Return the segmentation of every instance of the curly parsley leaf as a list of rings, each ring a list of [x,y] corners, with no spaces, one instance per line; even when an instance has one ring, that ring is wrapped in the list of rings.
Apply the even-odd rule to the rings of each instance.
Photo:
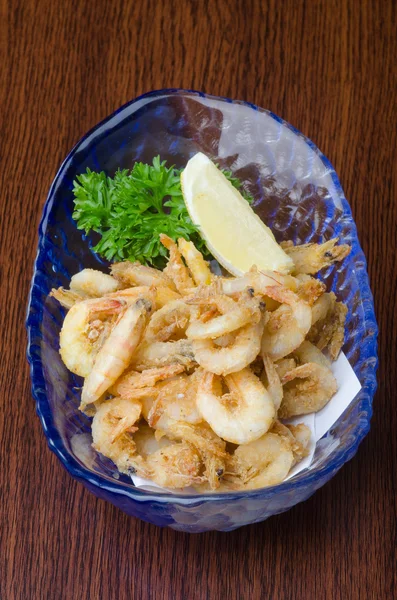
[[[160,242],[160,233],[164,233],[176,241],[180,237],[193,241],[197,248],[207,257],[211,256],[189,215],[184,202],[180,182],[180,170],[168,166],[156,156],[152,165],[136,162],[131,170],[118,170],[112,179],[103,172],[94,172],[87,168],[87,172],[77,176],[73,188],[75,209],[72,216],[77,223],[77,227],[87,234],[91,231],[95,231],[102,237],[93,249],[99,254],[109,260],[121,261],[126,260],[138,261],[161,268],[165,265],[167,252]],[[231,171],[222,171],[228,179],[251,204],[252,198],[241,189],[241,181],[233,177]]]

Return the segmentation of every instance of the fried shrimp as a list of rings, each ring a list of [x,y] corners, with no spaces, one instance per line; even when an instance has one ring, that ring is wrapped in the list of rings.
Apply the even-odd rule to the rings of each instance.
[[[225,375],[239,371],[248,366],[256,357],[259,353],[261,344],[261,339],[266,319],[265,315],[262,313],[259,323],[249,324],[243,327],[236,332],[232,343],[227,346],[220,346],[216,344],[216,340],[206,339],[192,340],[192,346],[196,361],[206,370],[219,375]]]
[[[71,307],[64,320],[60,335],[60,352],[62,360],[70,371],[83,377],[87,377],[93,368],[95,358],[106,338],[110,333],[116,317],[125,309],[125,304],[118,300],[103,298],[98,299],[90,299],[79,302]]]
[[[72,276],[70,283],[70,290],[78,293],[82,293],[92,297],[100,297],[108,293],[114,292],[121,288],[121,285],[119,281],[110,275],[106,274],[94,269],[87,268]]]
[[[82,392],[80,409],[84,411],[88,405],[95,403],[119,377],[128,366],[141,339],[147,321],[148,315],[152,309],[152,304],[141,297],[134,305],[128,306],[115,325],[106,341],[96,356],[93,367],[85,380]]]
[[[199,475],[202,469],[202,462],[199,453],[195,447],[187,442],[181,441],[162,448],[147,456],[145,462],[145,475],[155,482],[159,486],[171,488],[182,488],[203,482],[205,477]]]
[[[295,293],[287,289],[276,286],[266,290],[270,297],[282,303],[280,307],[270,314],[270,317],[263,334],[261,346],[261,350],[262,354],[267,354],[273,360],[277,360],[284,357],[289,354],[301,344],[305,338],[310,328],[312,314],[309,305],[298,297]]]
[[[308,455],[308,448],[311,438],[311,431],[309,427],[302,423],[295,426],[290,424],[286,425],[283,424],[279,421],[275,421],[269,433],[274,433],[285,438],[290,445],[294,456],[294,460],[293,465],[302,460],[306,456]]]
[[[180,421],[169,421],[166,432],[167,436],[177,440],[183,440],[189,443],[197,450],[204,465],[205,469],[203,476],[213,490],[220,486],[220,479],[225,471],[225,463],[227,456],[225,442],[217,436],[207,423],[192,424]]]
[[[344,342],[344,332],[347,313],[347,307],[342,303],[336,301],[335,294],[331,293],[322,295],[312,307],[312,321],[313,323],[308,335],[308,339],[316,345],[321,350],[328,349],[331,360],[336,360],[340,352]]]
[[[196,248],[192,242],[189,242],[182,238],[178,238],[178,248],[185,261],[187,266],[189,269],[196,285],[209,285],[212,280],[212,275],[207,262],[204,259],[201,253]]]
[[[297,276],[298,286],[296,292],[299,297],[306,302],[311,306],[324,294],[326,287],[324,283],[319,280],[314,278],[309,275],[303,274]]]
[[[238,446],[228,466],[236,487],[241,489],[254,489],[276,485],[282,482],[288,474],[294,462],[294,455],[289,442],[285,438],[274,433],[266,433],[265,435],[247,444]]]
[[[297,366],[296,362],[294,358],[284,358],[275,362],[274,365],[277,371],[278,375],[280,379],[281,380],[284,375],[293,369]]]
[[[103,273],[97,270],[87,268],[72,276],[70,283],[70,289],[67,290],[62,287],[51,290],[50,296],[55,297],[65,308],[70,309],[73,305],[86,299],[97,298],[116,291],[121,287],[119,282],[111,276]]]
[[[167,341],[174,336],[182,337],[189,323],[192,311],[192,307],[188,306],[182,299],[176,300],[170,302],[154,313],[147,327],[144,338],[144,342],[149,343],[156,341],[162,342]]]
[[[236,301],[225,295],[221,295],[205,300],[197,299],[199,300],[192,299],[187,302],[190,304],[194,304],[198,305],[207,304],[216,308],[220,315],[209,319],[206,323],[199,319],[192,321],[186,331],[186,336],[190,339],[215,339],[237,330],[251,322],[257,322],[260,318],[260,311],[257,302],[250,298],[242,302]]]
[[[330,369],[317,363],[310,362],[297,367],[282,377],[282,383],[284,387],[284,397],[278,413],[280,418],[289,418],[295,416],[320,411],[337,391],[337,382]]]
[[[331,363],[329,359],[313,344],[306,339],[293,353],[294,358],[298,360],[299,364],[310,363],[315,363],[326,368],[331,369]]]
[[[221,278],[214,283],[225,295],[232,295],[243,292],[244,290],[252,288],[254,293],[265,295],[267,288],[279,285],[281,286],[288,287],[287,281],[295,290],[297,286],[296,279],[276,272],[260,271],[254,266],[243,276],[232,278]]]
[[[337,246],[338,238],[334,238],[322,244],[311,243],[295,246],[291,242],[281,243],[281,246],[294,262],[294,274],[314,274],[322,269],[342,260],[347,257],[350,252],[351,246],[345,244]]]
[[[171,488],[181,488],[194,484],[200,484],[204,478],[199,475],[202,465],[199,454],[192,445],[185,442],[176,443],[164,437],[160,440],[156,440],[154,433],[149,427],[139,426],[139,432],[135,424],[138,420],[140,415],[140,407],[139,403],[121,398],[115,398],[102,404],[94,416],[92,425],[93,445],[94,449],[111,459],[116,465],[119,471],[128,474],[136,473],[142,477],[149,478],[159,485]]]
[[[173,301],[181,298],[180,294],[168,287],[158,286],[160,287],[140,286],[123,289],[113,293],[106,294],[107,297],[121,299],[130,304],[135,302],[139,297],[153,297],[156,308],[160,309],[167,304]]]
[[[133,263],[128,261],[116,263],[111,265],[111,272],[114,277],[126,286],[144,286],[167,287],[176,290],[172,281],[165,273],[151,267],[142,265],[138,262]]]
[[[190,293],[195,286],[193,279],[190,275],[189,270],[184,263],[180,252],[176,243],[171,238],[164,234],[160,234],[160,242],[169,250],[169,257],[167,265],[163,272],[168,277],[172,280],[178,292],[182,294]]]
[[[157,396],[154,400],[147,415],[144,415],[150,425],[158,429],[168,430],[168,422],[180,421],[195,424],[202,422],[202,418],[197,408],[196,401],[198,382],[198,375],[197,371],[190,376],[186,375],[181,375],[168,380],[157,386]]]
[[[196,365],[194,350],[191,341],[182,338],[181,340],[165,342],[153,342],[149,344],[145,343],[141,344],[134,357],[133,363],[137,371],[142,371],[149,368],[160,367],[177,363],[183,365],[187,368]]]
[[[104,402],[99,406],[93,418],[92,425],[93,448],[113,461],[121,472],[128,473],[131,469],[135,470],[138,466],[142,467],[142,460],[136,454],[136,447],[132,435],[137,430],[136,423],[139,419],[141,411],[141,406],[139,402],[118,397]]]
[[[123,374],[109,390],[112,394],[127,397],[130,392],[139,389],[153,387],[159,382],[176,376],[184,371],[184,366],[176,364],[162,367],[149,369],[139,372],[132,370],[125,371]]]
[[[147,425],[141,424],[138,431],[134,435],[134,440],[136,447],[136,451],[143,460],[142,465],[137,470],[138,475],[148,478],[155,482],[157,485],[170,488],[182,488],[203,482],[204,478],[199,475],[203,466],[198,452],[192,445],[186,442],[176,442],[164,436],[159,439],[156,438],[154,430]]]
[[[90,298],[86,294],[80,293],[70,290],[65,289],[62,287],[57,288],[53,288],[50,293],[50,297],[54,297],[64,308],[69,309],[79,302]]]
[[[73,276],[68,289],[55,289],[50,292],[68,311],[60,334],[60,354],[65,364],[72,372],[85,378],[82,390],[80,409],[92,418],[93,448],[114,462],[120,472],[141,477],[171,490],[191,486],[198,492],[246,490],[279,484],[286,478],[292,466],[303,459],[315,443],[306,424],[288,425],[277,420],[321,410],[338,389],[329,358],[336,360],[344,340],[344,327],[347,309],[312,274],[347,256],[349,247],[336,245],[337,239],[321,244],[307,244],[297,247],[285,242],[284,249],[291,258],[292,275],[252,268],[239,277],[227,276],[215,260],[209,265],[192,242],[179,237],[177,242],[162,233],[159,241],[170,252],[164,272],[137,262],[120,262],[111,266],[111,275],[87,268]]]
[[[254,375],[250,369],[244,369],[239,372],[225,376],[225,383],[230,391],[224,395],[219,394],[219,381],[213,373],[206,372],[202,374],[198,389],[196,401],[198,409],[202,416],[210,425],[214,432],[225,440],[237,444],[246,444],[262,436],[272,425],[276,412],[272,397],[262,384],[259,378]]]
[[[276,412],[279,408],[283,397],[283,388],[276,368],[273,362],[267,354],[263,354],[263,361],[264,369],[262,373],[260,378],[264,386],[268,391],[273,401]]]

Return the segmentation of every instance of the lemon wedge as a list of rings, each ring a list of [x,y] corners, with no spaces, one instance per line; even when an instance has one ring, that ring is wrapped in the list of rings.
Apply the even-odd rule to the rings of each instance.
[[[288,274],[294,263],[277,243],[272,232],[254,212],[248,203],[210,159],[202,153],[197,153],[188,162],[181,175],[181,183],[184,200],[193,223],[199,227],[200,233],[210,251],[220,264],[232,274],[238,276],[248,271],[254,265],[263,270],[270,270]]]

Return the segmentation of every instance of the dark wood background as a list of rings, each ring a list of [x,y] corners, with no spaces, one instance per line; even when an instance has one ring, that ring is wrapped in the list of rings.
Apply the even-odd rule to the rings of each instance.
[[[396,551],[397,533],[396,286],[397,205],[396,192],[396,4],[391,0],[223,0],[94,0],[0,0],[0,113],[1,297],[0,320],[1,381],[0,450],[1,505],[0,600],[165,599],[379,600],[397,598]],[[164,87],[186,87],[254,102],[282,116],[314,140],[334,164],[352,208],[367,259],[380,327],[380,366],[372,429],[356,456],[336,477],[307,502],[263,523],[232,532],[190,535],[159,528],[133,519],[95,497],[70,478],[47,447],[30,392],[24,321],[40,214],[50,184],[65,154],[90,127],[137,94]]]

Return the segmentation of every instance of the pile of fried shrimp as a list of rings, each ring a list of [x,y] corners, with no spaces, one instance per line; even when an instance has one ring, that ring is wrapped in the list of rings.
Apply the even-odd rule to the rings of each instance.
[[[306,456],[311,434],[308,426],[283,424],[281,420],[322,410],[338,389],[331,368],[331,361],[336,360],[344,341],[344,326],[347,309],[313,274],[346,257],[351,247],[337,244],[337,238],[322,244],[295,245],[288,241],[281,245],[294,262],[294,270],[288,275],[253,268],[241,277],[215,276],[193,243],[182,239],[176,242],[161,234],[161,242],[169,252],[168,262],[163,271],[139,263],[123,262],[112,264],[109,274],[86,268],[72,277],[69,289],[53,289],[51,294],[68,310],[60,334],[60,352],[63,362],[70,371],[84,378],[80,409],[92,418],[93,448],[114,462],[121,473],[138,475],[163,487],[180,489],[191,486],[200,492],[246,490],[276,485],[285,479],[293,466]]]

